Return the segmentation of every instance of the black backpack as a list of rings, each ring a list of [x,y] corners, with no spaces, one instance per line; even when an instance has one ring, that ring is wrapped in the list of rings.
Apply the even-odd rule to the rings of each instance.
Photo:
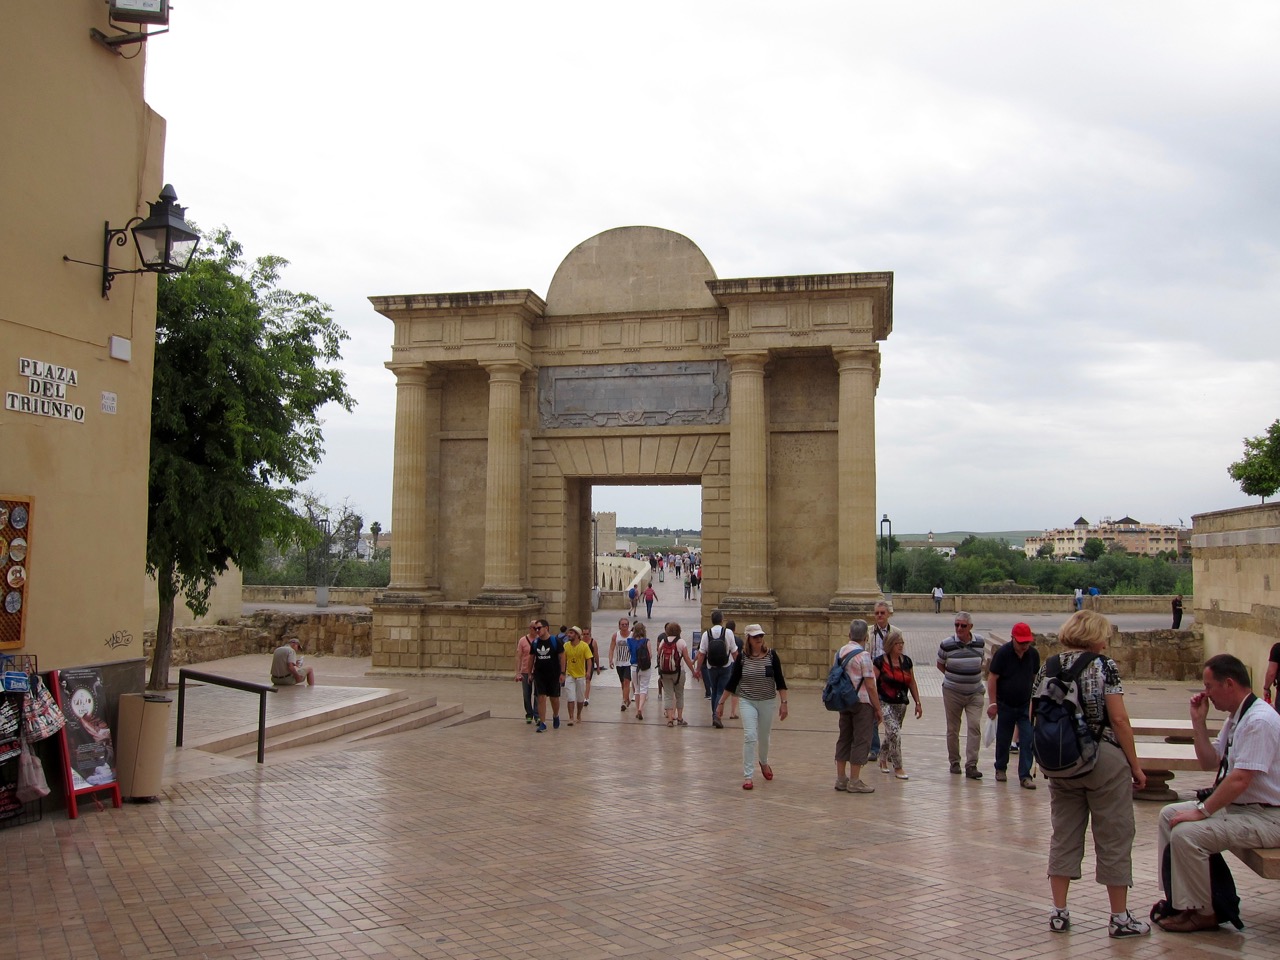
[[[730,661],[724,626],[717,625],[712,627],[708,635],[708,645],[707,664],[713,667],[725,667]],[[714,634],[718,628],[720,632],[719,637]]]
[[[652,668],[652,660],[647,638],[646,637],[636,649],[635,659],[637,669],[641,671],[646,671]]]
[[[1213,853],[1209,858],[1210,879],[1212,904],[1218,924],[1231,923],[1237,930],[1244,929],[1239,910],[1241,901],[1230,869],[1221,853]],[[1149,918],[1154,922],[1182,912],[1172,906],[1171,881],[1171,848],[1166,846],[1161,863],[1161,877],[1165,898],[1156,902],[1151,909]]]
[[[1088,725],[1081,700],[1079,679],[1087,667],[1099,658],[1097,653],[1081,653],[1068,670],[1062,672],[1060,654],[1050,657],[1032,702],[1033,750],[1042,773],[1049,778],[1072,778],[1085,775],[1095,767],[1099,745]]]

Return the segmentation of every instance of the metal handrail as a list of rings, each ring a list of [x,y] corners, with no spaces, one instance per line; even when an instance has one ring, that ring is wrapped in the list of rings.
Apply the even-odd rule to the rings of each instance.
[[[277,692],[277,688],[273,686],[182,668],[179,671],[178,707],[176,746],[180,748],[183,744],[185,696],[186,681],[189,677],[193,680],[259,694],[259,712],[257,746],[257,763],[264,764],[265,746],[266,694]]]

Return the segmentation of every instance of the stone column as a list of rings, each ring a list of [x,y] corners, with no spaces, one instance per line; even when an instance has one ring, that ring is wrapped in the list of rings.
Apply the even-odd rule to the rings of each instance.
[[[834,350],[839,373],[838,444],[838,562],[837,592],[830,603],[833,608],[869,608],[880,595],[876,577],[876,491],[874,401],[876,388],[878,351],[874,348]]]
[[[769,608],[776,605],[776,599],[770,595],[768,560],[768,509],[767,488],[768,470],[767,417],[764,388],[764,369],[769,357],[767,350],[726,354],[730,369],[730,580],[723,606],[738,608]]]
[[[393,533],[390,585],[392,591],[425,593],[431,590],[432,554],[432,533],[428,505],[428,479],[431,442],[438,443],[439,415],[439,391],[429,389],[433,372],[424,365],[391,367],[397,377],[391,529]],[[430,398],[433,392],[437,403],[433,420]]]
[[[525,367],[516,361],[483,364],[489,375],[489,399],[486,486],[485,557],[485,579],[480,599],[523,597],[521,587],[525,526],[522,522],[521,445],[521,383]]]

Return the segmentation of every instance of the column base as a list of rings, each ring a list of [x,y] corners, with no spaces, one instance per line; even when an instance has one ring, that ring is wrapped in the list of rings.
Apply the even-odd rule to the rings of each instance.
[[[838,595],[832,598],[828,606],[828,611],[844,613],[873,613],[875,604],[883,598],[877,593],[875,594],[852,594]]]
[[[443,592],[437,588],[392,586],[377,594],[377,601],[395,604],[419,604],[436,602],[443,599]]]
[[[777,598],[767,595],[747,595],[731,593],[723,597],[719,605],[721,609],[771,611],[778,608]]]
[[[486,591],[471,599],[468,603],[479,606],[521,606],[540,602],[539,598],[523,593]]]

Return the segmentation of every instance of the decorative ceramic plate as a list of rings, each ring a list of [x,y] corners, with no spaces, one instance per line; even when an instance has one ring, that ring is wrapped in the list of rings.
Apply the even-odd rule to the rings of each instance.
[[[7,613],[14,614],[20,611],[22,604],[22,597],[20,593],[16,591],[11,591],[6,595],[4,603],[4,608]]]
[[[15,529],[22,530],[27,526],[28,518],[28,511],[26,506],[21,504],[14,507],[10,514],[10,523]]]
[[[0,507],[0,528],[1,528],[7,525],[9,516],[9,509],[1,504]]]
[[[23,538],[19,537],[14,539],[9,545],[9,556],[12,561],[16,562],[20,562],[25,559],[27,552],[27,541]],[[2,559],[4,554],[3,546],[4,542],[0,537],[0,559]]]
[[[7,577],[7,583],[11,588],[19,589],[25,585],[26,574],[24,566],[18,565],[14,565],[8,570]]]

